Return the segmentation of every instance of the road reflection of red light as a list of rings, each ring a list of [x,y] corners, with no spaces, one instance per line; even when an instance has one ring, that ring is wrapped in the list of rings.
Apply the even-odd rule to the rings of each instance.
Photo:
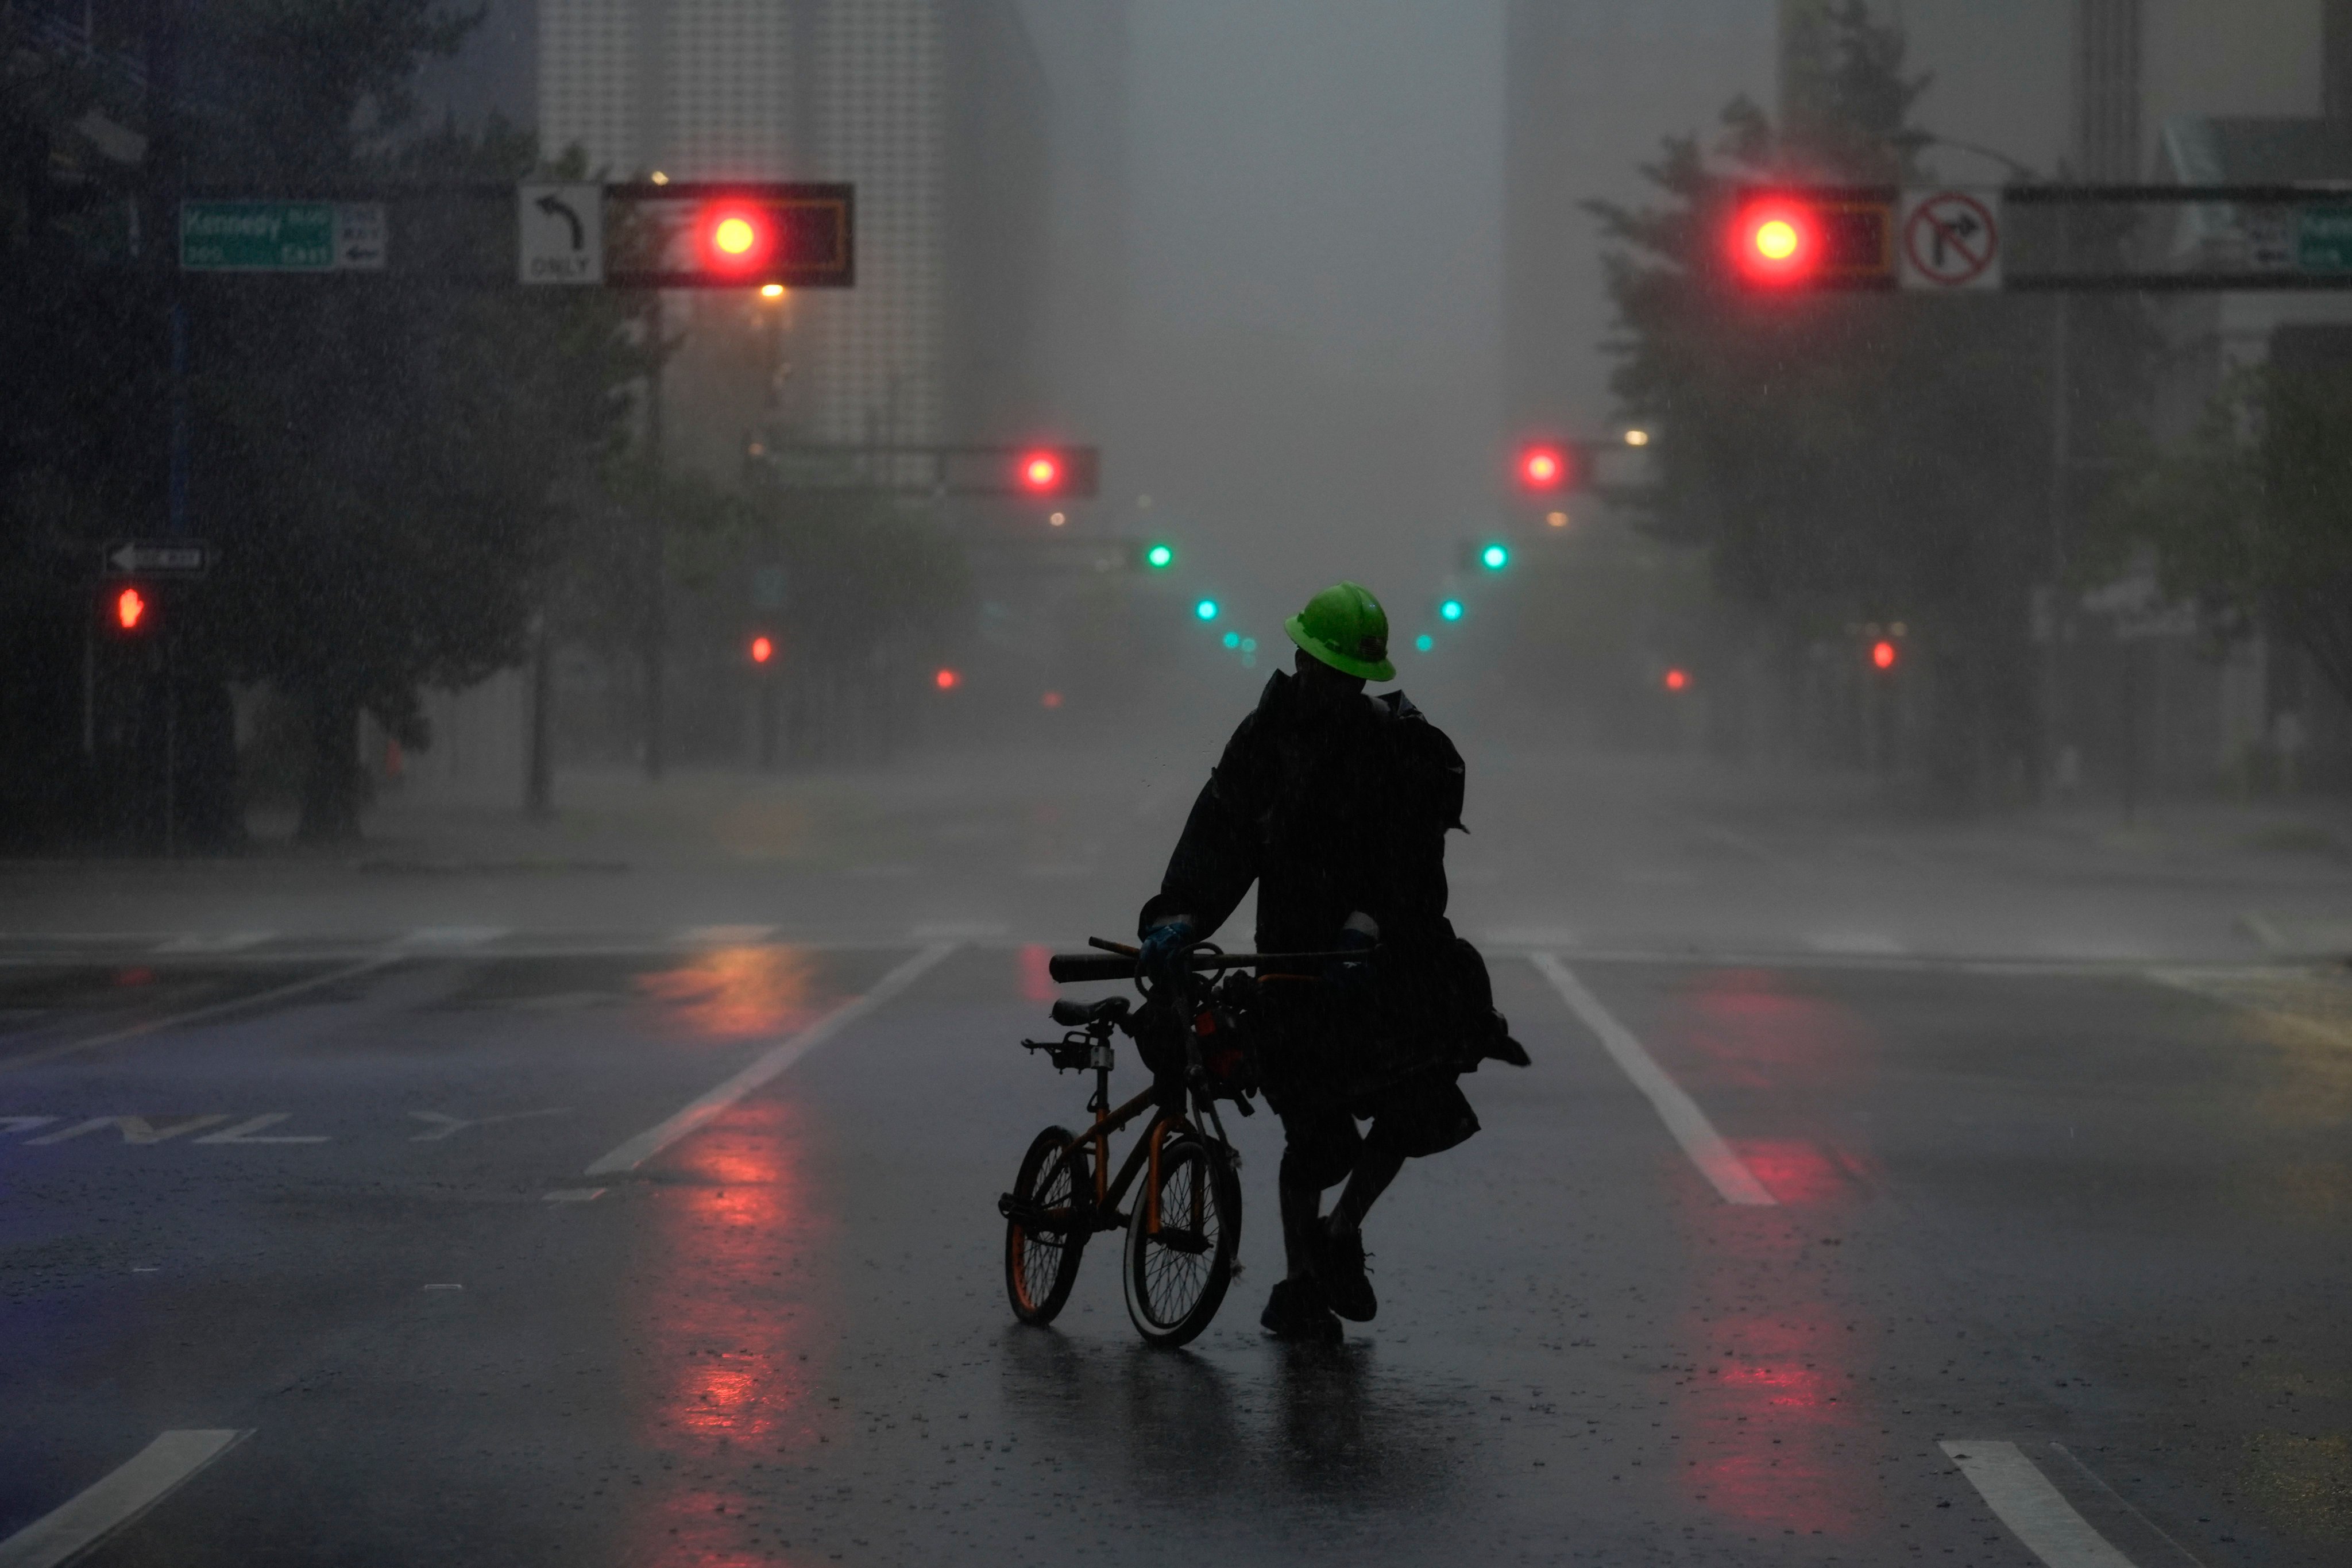
[[[806,1020],[814,970],[812,956],[804,950],[782,944],[716,948],[698,953],[681,966],[638,976],[639,990],[667,1005],[691,1033],[712,1039],[736,1039],[783,1032]]]
[[[636,1308],[647,1344],[644,1446],[673,1460],[632,1530],[638,1545],[628,1560],[707,1568],[787,1561],[808,1543],[793,1540],[769,1513],[778,1499],[756,1487],[816,1438],[805,1409],[810,1379],[807,1274],[791,1266],[822,1240],[827,1227],[805,1198],[798,1110],[788,1100],[754,1097],[679,1146],[673,1163],[677,1179],[656,1198],[656,1240],[637,1276],[652,1285]]]
[[[1048,967],[1052,951],[1046,944],[1030,943],[1020,948],[1019,958],[1023,996],[1025,1001],[1049,1003],[1058,998],[1060,993],[1058,985],[1052,978]]]
[[[1689,1297],[1675,1334],[1691,1363],[1677,1400],[1686,1426],[1683,1482],[1696,1505],[1749,1530],[1850,1538],[1873,1516],[1879,1486],[1868,1450],[1865,1413],[1855,1406],[1856,1348],[1840,1301],[1845,1285],[1836,1265],[1841,1215],[1861,1196],[1855,1161],[1814,1140],[1733,1139],[1734,1149],[1781,1206],[1733,1207],[1697,1185],[1683,1189],[1681,1227],[1693,1264]],[[1815,998],[1784,990],[1785,978],[1759,971],[1725,971],[1696,976],[1677,999],[1657,1040],[1665,1060],[1703,1098],[1710,1088],[1728,1106],[1747,1089],[1770,1091],[1751,1100],[1780,1113],[1814,1095],[1865,1083],[1874,1066],[1872,1041],[1847,1014]]]

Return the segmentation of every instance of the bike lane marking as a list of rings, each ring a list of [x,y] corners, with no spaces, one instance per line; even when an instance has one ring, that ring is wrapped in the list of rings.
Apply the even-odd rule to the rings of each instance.
[[[1984,1499],[1996,1516],[2048,1568],[2135,1568],[2131,1561],[2096,1531],[2015,1445],[2008,1442],[1947,1440],[1937,1444]]]
[[[84,1552],[140,1517],[250,1433],[250,1429],[182,1429],[163,1432],[132,1458],[51,1512],[0,1542],[0,1568],[54,1568]]]
[[[736,1073],[662,1121],[628,1139],[587,1166],[583,1174],[593,1176],[629,1171],[713,1120],[748,1094],[778,1076],[810,1050],[888,1001],[954,952],[961,943],[948,942],[928,946],[887,973],[864,994],[849,999],[805,1027],[781,1039]]]
[[[1727,1203],[1739,1205],[1777,1206],[1777,1201],[1719,1135],[1698,1105],[1665,1074],[1634,1035],[1612,1016],[1555,953],[1535,952],[1528,958],[1652,1104],[1673,1136]]]
[[[118,1029],[0,1059],[0,1074],[56,1060],[80,1052],[202,1022],[246,1009],[260,1007],[387,967],[404,955],[381,952],[352,964],[301,979],[271,989],[144,1021]]]

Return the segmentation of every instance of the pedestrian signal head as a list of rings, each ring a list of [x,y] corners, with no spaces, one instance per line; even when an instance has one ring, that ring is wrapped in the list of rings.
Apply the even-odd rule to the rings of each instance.
[[[138,586],[125,586],[116,595],[113,601],[114,618],[120,630],[128,633],[139,631],[149,617],[150,602],[145,593]]]

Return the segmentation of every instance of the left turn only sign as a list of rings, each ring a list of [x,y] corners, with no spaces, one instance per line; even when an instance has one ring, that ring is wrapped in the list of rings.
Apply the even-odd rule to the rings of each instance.
[[[597,184],[525,184],[518,186],[519,258],[520,279],[524,285],[601,285],[604,280],[604,189]]]

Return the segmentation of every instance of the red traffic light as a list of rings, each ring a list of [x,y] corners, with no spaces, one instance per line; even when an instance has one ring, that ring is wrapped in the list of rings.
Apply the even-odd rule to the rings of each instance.
[[[1732,236],[1733,262],[1744,278],[1754,283],[1784,286],[1810,281],[1820,269],[1822,244],[1818,217],[1809,206],[1792,200],[1755,200],[1741,207]]]
[[[1024,454],[1019,460],[1018,475],[1022,484],[1034,493],[1049,493],[1059,489],[1066,467],[1058,453],[1040,450]]]
[[[1870,651],[1871,662],[1875,668],[1882,671],[1891,670],[1898,662],[1899,651],[1893,641],[1881,638],[1874,643]]]
[[[1570,483],[1573,474],[1573,462],[1569,450],[1561,445],[1545,443],[1528,447],[1521,452],[1517,466],[1519,481],[1529,490],[1549,491],[1562,489]]]
[[[750,658],[754,664],[763,665],[771,661],[775,651],[772,639],[764,635],[753,637],[749,647]]]
[[[1679,692],[1686,689],[1689,683],[1689,678],[1686,672],[1679,668],[1671,668],[1664,672],[1664,684],[1667,691]]]
[[[775,212],[765,206],[746,201],[719,201],[709,204],[697,214],[695,227],[697,260],[703,268],[716,275],[754,281],[769,268],[778,250],[779,227]]]
[[[120,629],[126,633],[138,631],[147,621],[151,607],[151,602],[145,593],[138,586],[125,586],[114,596],[112,606],[114,618]]]
[[[955,689],[961,683],[961,675],[952,668],[941,668],[935,674],[934,684],[941,692]]]

